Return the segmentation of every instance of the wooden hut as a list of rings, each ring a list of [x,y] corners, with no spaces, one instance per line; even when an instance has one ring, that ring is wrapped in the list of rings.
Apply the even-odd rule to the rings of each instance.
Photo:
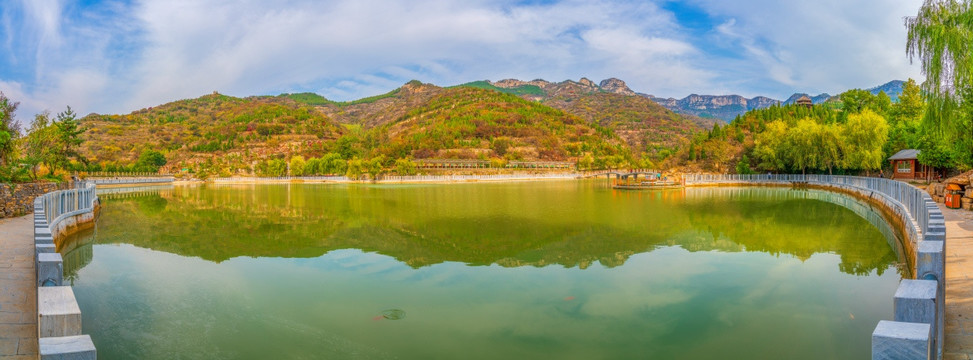
[[[917,157],[921,150],[913,149],[904,149],[891,156],[888,160],[892,163],[892,174],[891,178],[898,179],[924,179],[933,173],[934,169],[918,163]]]

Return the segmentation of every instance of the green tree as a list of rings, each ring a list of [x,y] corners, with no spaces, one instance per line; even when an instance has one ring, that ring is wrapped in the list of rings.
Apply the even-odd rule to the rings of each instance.
[[[828,170],[829,175],[833,173],[833,168],[840,167],[843,159],[846,146],[840,124],[833,124],[822,125],[818,128],[817,139],[817,148],[814,150],[820,152],[820,161],[819,165],[821,170]]]
[[[886,120],[881,116],[867,109],[860,113],[849,115],[845,128],[845,142],[846,148],[844,162],[845,168],[870,171],[881,168],[884,161],[883,147],[888,137],[888,126]]]
[[[903,90],[898,98],[898,102],[892,105],[892,112],[897,120],[920,120],[924,111],[925,106],[925,102],[922,97],[921,90],[914,79],[909,78],[903,85]]]
[[[14,114],[19,104],[18,102],[13,102],[0,91],[0,168],[9,165],[13,159],[15,150],[15,140],[20,136],[19,128],[14,120]]]
[[[268,161],[262,162],[258,167],[258,173],[262,176],[279,177],[287,175],[287,164],[284,160],[280,159],[274,159]]]
[[[800,169],[802,173],[806,173],[806,169],[817,169],[822,167],[821,154],[817,151],[819,136],[821,125],[809,118],[806,118],[798,121],[797,125],[789,130],[782,145],[784,151],[785,157],[792,167],[796,169]]]
[[[758,165],[762,170],[779,171],[784,170],[786,165],[783,143],[787,135],[787,126],[782,120],[776,120],[767,124],[765,130],[756,136],[754,142],[754,154],[759,163]]]
[[[54,147],[50,150],[50,156],[45,159],[45,164],[50,168],[52,173],[67,166],[70,159],[77,159],[85,161],[78,151],[83,141],[79,136],[85,131],[80,128],[75,114],[69,105],[66,110],[58,114],[56,119],[51,126],[56,127]]]
[[[748,156],[744,154],[741,158],[736,165],[736,170],[737,174],[754,174],[750,166],[750,160]]]
[[[926,107],[923,117],[924,125],[942,134],[941,138],[958,144],[973,143],[973,135],[969,132],[972,128],[963,120],[973,116],[969,111],[963,109],[964,98],[973,88],[973,54],[970,50],[970,45],[973,41],[973,4],[969,1],[945,0],[925,0],[916,16],[907,18],[905,23],[908,30],[906,51],[911,61],[918,58],[925,80],[922,84],[922,94],[926,101]]]
[[[294,156],[290,159],[289,166],[290,176],[303,176],[305,173],[305,167],[306,163],[305,159],[301,156],[297,155],[298,156]]]
[[[55,127],[51,125],[50,113],[46,111],[36,114],[23,143],[23,148],[24,152],[21,161],[29,166],[29,171],[31,179],[37,180],[37,172],[39,165],[48,161],[53,157],[53,153],[56,146],[57,136]]]
[[[593,169],[595,159],[593,155],[589,152],[587,152],[577,159],[576,166],[578,170],[589,170]]]
[[[347,162],[343,159],[341,154],[337,153],[326,153],[321,159],[321,170],[320,170],[322,174],[344,174],[347,169]]]
[[[306,161],[304,168],[304,175],[307,176],[322,175],[322,160],[319,158],[311,158]]]
[[[347,162],[347,169],[345,174],[349,179],[356,180],[360,179],[362,175],[365,171],[365,165],[363,161],[357,158],[353,158]]]
[[[973,87],[973,55],[970,51],[970,45],[973,41],[973,4],[969,1],[945,0],[925,0],[916,17],[908,17],[905,22],[908,30],[907,46],[906,51],[910,59],[919,58],[922,73],[927,77],[922,86],[925,95],[936,113],[943,115],[950,110],[949,103],[956,105],[962,90]],[[943,119],[934,115],[932,120]]]
[[[953,166],[952,150],[948,144],[932,134],[924,134],[920,141],[920,151],[917,157],[919,163],[935,169],[941,169]]]
[[[396,173],[399,175],[413,175],[417,174],[417,164],[410,159],[406,158],[401,159],[397,159],[395,162]]]
[[[136,171],[157,172],[160,167],[164,166],[167,162],[164,155],[157,151],[149,149],[144,149],[135,163]]]
[[[498,156],[503,157],[507,152],[512,143],[510,139],[506,137],[495,137],[491,142],[491,148]]]
[[[858,89],[852,89],[840,94],[839,97],[843,104],[842,109],[845,114],[852,114],[859,113],[866,109],[881,112],[882,110],[878,97],[877,97],[866,90]],[[886,99],[888,99],[886,94]]]
[[[909,79],[903,86],[903,92],[900,94],[898,102],[892,105],[889,118],[889,138],[884,147],[884,152],[886,158],[903,149],[919,149],[922,130],[921,118],[925,107],[925,103],[921,96],[920,88],[913,79]]]
[[[380,155],[368,161],[365,165],[365,169],[373,180],[377,180],[385,172],[384,165],[387,159],[384,155]]]

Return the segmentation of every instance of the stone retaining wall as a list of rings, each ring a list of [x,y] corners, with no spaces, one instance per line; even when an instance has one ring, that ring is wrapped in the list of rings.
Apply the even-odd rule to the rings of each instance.
[[[21,216],[32,212],[34,199],[41,195],[49,192],[71,188],[72,184],[68,182],[60,183],[47,182],[41,183],[5,184],[0,184],[0,218],[5,218]]]

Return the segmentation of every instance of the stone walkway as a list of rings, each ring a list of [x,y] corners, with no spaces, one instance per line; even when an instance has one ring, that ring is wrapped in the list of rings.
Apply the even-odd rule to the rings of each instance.
[[[947,236],[946,245],[946,295],[944,359],[973,359],[973,211],[948,209],[939,203],[946,221]]]
[[[38,359],[37,333],[36,294],[33,239],[33,221],[32,214],[18,218],[0,219],[0,360]]]

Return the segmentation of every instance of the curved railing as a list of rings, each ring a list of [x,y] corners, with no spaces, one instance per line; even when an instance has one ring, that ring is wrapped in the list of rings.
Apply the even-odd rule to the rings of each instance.
[[[63,259],[56,249],[54,239],[60,236],[69,226],[76,226],[80,223],[94,221],[94,210],[98,203],[95,183],[81,182],[76,188],[51,192],[37,197],[34,202],[34,231],[36,276],[37,284],[37,321],[39,350],[43,358],[74,359],[95,359],[96,351],[89,335],[81,335],[81,314],[71,286],[63,284]]]
[[[84,182],[78,188],[51,192],[37,197],[42,201],[46,222],[53,231],[58,223],[66,217],[92,211],[94,204],[97,199],[95,184]]]
[[[702,185],[771,185],[780,184],[791,185],[804,184],[850,191],[883,205],[900,220],[906,237],[914,255],[916,279],[904,279],[895,293],[894,304],[894,321],[880,321],[872,335],[872,359],[938,359],[942,353],[944,329],[944,312],[945,286],[944,279],[946,229],[942,212],[927,192],[902,182],[882,178],[824,175],[778,174],[741,175],[737,174],[716,175],[706,174],[686,174],[683,181],[687,186]]]

